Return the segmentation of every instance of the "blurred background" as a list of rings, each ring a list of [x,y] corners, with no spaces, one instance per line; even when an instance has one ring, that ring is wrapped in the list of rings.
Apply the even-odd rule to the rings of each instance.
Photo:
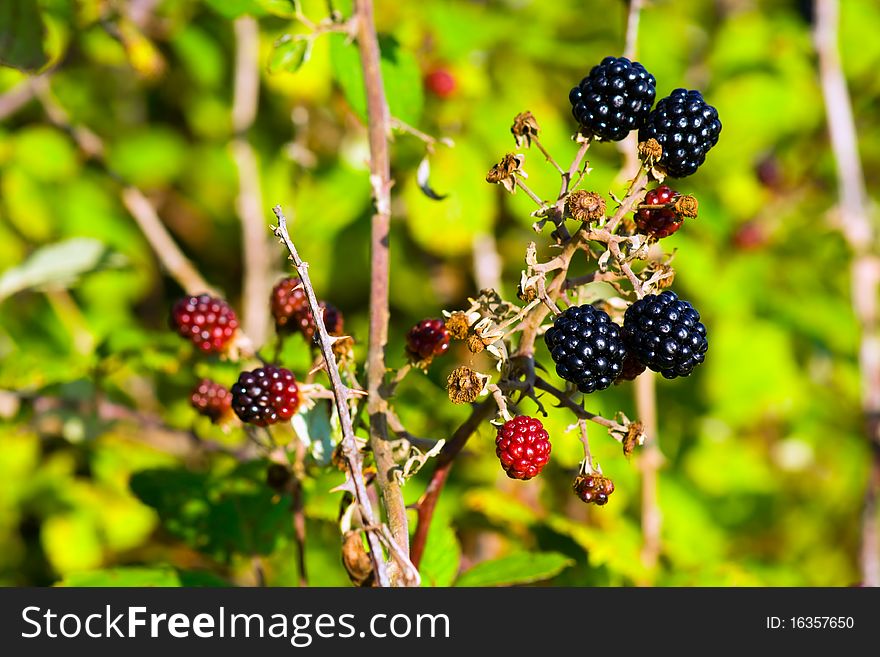
[[[370,183],[358,54],[342,33],[316,37],[307,62],[290,36],[308,32],[285,0],[42,0],[38,3],[1,0],[0,44],[21,19],[9,7],[40,9],[44,52],[27,53],[41,77],[0,66],[0,585],[102,584],[254,584],[256,562],[269,585],[297,584],[290,502],[264,485],[266,463],[200,451],[193,435],[233,448],[245,440],[240,427],[223,432],[190,409],[188,392],[201,376],[232,385],[238,366],[200,356],[168,329],[168,309],[185,291],[164,271],[123,197],[124,189],[139,189],[198,271],[240,311],[246,305],[240,184],[243,142],[252,146],[260,222],[269,226],[273,204],[283,205],[319,296],[340,308],[362,364],[368,332]],[[554,455],[541,477],[527,483],[506,479],[494,455],[494,429],[487,423],[467,444],[442,495],[423,563],[424,584],[542,582],[555,586],[654,585],[858,585],[862,505],[872,454],[863,433],[858,359],[859,327],[850,302],[850,250],[835,224],[838,190],[811,32],[811,3],[794,0],[653,0],[642,9],[637,58],[656,76],[658,99],[679,86],[700,89],[720,113],[724,132],[699,173],[675,185],[700,200],[700,216],[662,244],[675,254],[675,290],[701,310],[711,344],[706,363],[685,380],[658,381],[662,545],[658,567],[647,569],[641,559],[639,451],[629,460],[604,432],[590,428],[593,455],[617,486],[607,507],[587,507],[569,489],[583,453],[569,413],[553,408],[546,420]],[[393,189],[390,368],[404,365],[403,338],[415,321],[461,307],[482,287],[493,286],[514,300],[527,242],[535,239],[541,259],[552,257],[548,236],[532,232],[531,200],[484,182],[489,168],[515,146],[509,129],[515,114],[530,109],[542,127],[542,144],[562,163],[576,153],[568,92],[602,57],[622,53],[628,6],[620,0],[379,2],[376,6],[391,113],[406,124],[456,145],[435,145],[429,184],[447,199],[434,201],[420,191],[415,172],[426,151],[424,141],[398,130],[392,147]],[[868,188],[880,177],[880,77],[880,5],[872,0],[841,2],[840,45]],[[312,585],[348,585],[340,560],[338,472],[310,466],[305,484],[308,577]],[[394,407],[412,434],[447,438],[468,412],[447,402],[445,379],[452,368],[473,358],[459,343],[428,370],[410,374],[400,386]],[[234,20],[247,11],[258,19],[258,109],[253,120],[234,118],[237,38]],[[591,147],[587,189],[623,194],[622,155],[612,144]],[[508,581],[480,579],[477,564],[524,554],[539,555],[534,571]],[[589,396],[590,411],[636,417],[631,383]],[[558,175],[534,149],[525,155],[530,187],[545,198],[558,192]],[[281,360],[301,378],[312,362],[307,343],[298,336],[286,342]],[[259,260],[272,284],[285,272],[285,255],[266,233]],[[325,0],[306,0],[301,9],[315,23],[329,14]],[[403,488],[409,503],[422,494],[430,466]],[[348,17],[351,3],[334,3]]]

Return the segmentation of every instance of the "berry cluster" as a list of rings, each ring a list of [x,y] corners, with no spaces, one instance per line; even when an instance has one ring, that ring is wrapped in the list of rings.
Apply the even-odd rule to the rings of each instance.
[[[655,99],[656,89],[656,80],[640,63],[624,58],[606,57],[571,91],[569,97],[574,117],[597,138],[609,141],[619,141],[625,138],[629,132],[640,128],[645,122]]]
[[[575,479],[573,483],[573,489],[575,493],[582,501],[600,506],[605,505],[608,501],[609,496],[614,492],[614,485],[612,480],[600,474],[594,473],[589,474],[579,474]]]
[[[552,327],[547,330],[544,337],[556,366],[557,373],[560,377],[577,385],[580,392],[589,393],[608,388],[621,373],[626,352],[619,328],[605,312],[589,305],[569,307],[556,318]]]
[[[717,144],[722,127],[717,110],[706,102],[698,90],[674,89],[671,95],[658,101],[656,108],[651,112],[645,124],[639,131],[639,141],[645,141],[651,138],[656,139],[664,151],[658,163],[665,168],[669,176],[676,178],[682,178],[692,175],[702,165],[709,150]]]
[[[406,352],[410,363],[428,365],[434,357],[445,353],[449,350],[450,336],[443,319],[424,319],[412,327],[406,335]]]
[[[641,63],[624,58],[606,57],[576,86],[570,91],[569,98],[573,114],[584,130],[600,140],[621,141],[633,130],[639,130],[639,142],[656,139],[663,151],[658,162],[671,177],[681,178],[694,174],[703,163],[708,152],[717,143],[722,126],[716,109],[705,101],[701,93],[696,90],[676,89],[667,97],[660,99],[652,111],[656,93],[656,80]]]
[[[275,321],[276,331],[281,334],[299,332],[303,334],[307,340],[312,340],[316,331],[315,321],[308,304],[305,292],[302,287],[299,277],[294,276],[282,279],[274,286],[271,296],[271,309]],[[320,305],[324,310],[323,318],[328,334],[335,336],[343,335],[344,322],[342,313],[335,307],[321,300]]]
[[[242,372],[232,388],[232,407],[236,414],[243,422],[261,426],[266,426],[291,419],[300,404],[299,390],[293,375],[289,370],[272,366],[265,366],[254,370]]]
[[[204,379],[192,390],[190,398],[191,405],[199,414],[209,418],[214,423],[220,423],[230,415],[231,411],[232,396],[229,390],[220,384],[209,379]]]
[[[235,313],[225,301],[205,294],[180,299],[174,306],[171,313],[171,325],[181,336],[189,340],[204,353],[223,353],[230,347],[234,340],[239,324]]]
[[[657,209],[642,208],[635,213],[635,224],[640,232],[656,239],[660,239],[673,234],[680,228],[683,222],[683,218],[673,207],[669,207],[677,197],[677,193],[666,185],[662,185],[648,192],[644,200],[645,205],[665,206]]]
[[[627,349],[642,363],[652,370],[660,373],[666,378],[688,376],[696,366],[703,362],[708,346],[705,327],[700,321],[700,315],[690,303],[679,299],[674,292],[667,290],[657,295],[649,295],[635,302],[626,310],[622,334]]]
[[[548,434],[538,419],[526,416],[518,416],[507,421],[498,430],[496,440],[496,453],[506,474],[512,479],[527,480],[537,476],[548,462],[550,457],[551,447]]]

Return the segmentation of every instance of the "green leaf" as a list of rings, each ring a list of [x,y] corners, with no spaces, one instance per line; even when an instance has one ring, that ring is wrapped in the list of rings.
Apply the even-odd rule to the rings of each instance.
[[[452,585],[460,566],[461,550],[455,532],[449,524],[436,516],[430,527],[420,567],[423,586],[446,587]]]
[[[125,567],[88,571],[71,574],[65,577],[58,585],[68,587],[171,587],[194,586],[217,587],[230,586],[229,583],[207,572],[189,571],[181,571],[169,566],[157,567]]]
[[[380,65],[386,97],[391,115],[407,124],[416,124],[421,116],[424,103],[424,94],[419,66],[414,56],[401,48],[394,39],[383,35],[379,37],[381,60]],[[366,122],[367,116],[365,91],[360,59],[356,48],[343,34],[332,34],[331,39],[331,61],[335,78],[342,88],[346,98],[358,115]]]
[[[498,559],[479,563],[461,575],[454,585],[463,587],[505,586],[519,584],[524,584],[546,580],[556,575],[566,568],[574,564],[573,560],[562,554],[554,552],[538,552],[534,553],[522,552]]]
[[[205,0],[206,4],[226,18],[230,19],[234,19],[246,14],[251,14],[260,15],[264,13],[261,8],[259,0]]]
[[[282,71],[292,73],[297,71],[310,58],[312,43],[311,39],[295,38],[288,34],[283,36],[275,43],[269,59],[268,68],[269,73],[274,74]]]
[[[6,270],[0,277],[0,301],[11,295],[26,289],[49,287],[60,288],[72,286],[82,275],[104,269],[121,265],[124,259],[119,255],[110,253],[104,244],[96,240],[85,238],[74,238],[40,248],[19,266]]]
[[[45,33],[45,27],[36,0],[10,0],[0,3],[0,64],[26,71],[37,71],[49,61],[43,47],[43,40]]]

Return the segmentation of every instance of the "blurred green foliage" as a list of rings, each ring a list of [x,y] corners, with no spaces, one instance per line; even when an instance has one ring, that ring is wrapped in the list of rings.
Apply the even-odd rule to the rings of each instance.
[[[541,581],[554,585],[850,585],[858,581],[859,514],[869,461],[860,421],[857,327],[850,310],[847,250],[828,216],[837,194],[804,2],[776,0],[732,1],[656,0],[643,10],[638,58],[658,79],[658,97],[679,86],[700,89],[719,110],[725,128],[705,167],[677,187],[700,198],[701,215],[664,243],[676,252],[676,290],[700,308],[711,342],[706,364],[688,379],[659,383],[663,547],[659,569],[647,573],[640,560],[638,453],[628,462],[615,442],[591,427],[593,454],[617,486],[606,508],[588,508],[571,494],[570,483],[583,454],[568,413],[553,408],[545,423],[553,440],[553,458],[541,477],[528,483],[508,480],[496,463],[492,427],[486,423],[459,458],[439,504],[423,564],[425,585],[489,585]],[[187,393],[201,375],[232,384],[235,366],[199,357],[166,329],[168,309],[182,291],[165,274],[120,199],[120,186],[31,100],[1,120],[0,135],[0,585],[204,585],[254,582],[257,558],[269,585],[297,584],[290,499],[263,484],[265,461],[239,464],[225,454],[193,455],[188,432],[233,448],[245,440],[240,428],[224,433],[193,414]],[[198,270],[241,309],[241,236],[235,209],[238,175],[230,147],[235,42],[232,19],[246,12],[260,18],[261,95],[258,117],[248,136],[258,154],[267,225],[276,202],[290,210],[295,238],[319,295],[343,309],[361,361],[366,343],[370,196],[363,94],[356,50],[341,33],[317,37],[306,58],[302,27],[287,0],[164,0],[144,2],[44,0],[20,4],[43,15],[27,32],[0,16],[0,62],[33,69],[48,59],[50,91],[76,124],[87,126],[105,141],[107,163],[124,182],[140,186]],[[404,364],[402,337],[416,320],[462,306],[485,280],[474,275],[474,261],[494,245],[503,262],[502,292],[513,299],[527,241],[537,239],[540,258],[552,257],[547,238],[531,232],[530,200],[484,183],[485,172],[514,144],[508,129],[515,113],[531,109],[542,127],[542,141],[561,162],[575,154],[567,92],[600,58],[622,51],[625,4],[619,0],[380,2],[375,7],[392,114],[429,134],[454,139],[431,157],[431,186],[449,198],[439,203],[421,194],[414,175],[425,146],[404,133],[393,142],[392,316],[389,367]],[[842,1],[841,43],[870,190],[880,184],[880,78],[880,5],[871,0]],[[315,585],[345,585],[337,520],[341,474],[311,466],[304,484],[309,579]],[[412,434],[447,438],[468,412],[447,402],[443,382],[455,363],[487,364],[457,346],[425,375],[412,373],[402,384],[394,406]],[[592,147],[589,189],[622,193],[621,154],[610,144]],[[635,416],[630,384],[590,396],[590,411]],[[528,183],[542,196],[557,193],[557,175],[537,152],[527,152]],[[286,344],[282,359],[302,377],[311,362],[306,344],[298,337]],[[443,69],[456,81],[452,94],[440,96],[422,83],[429,73]],[[0,93],[13,94],[25,85],[28,73],[0,67]],[[408,503],[421,494],[430,465],[404,488]],[[328,14],[326,1],[307,0],[302,9],[315,22]],[[280,277],[286,262],[279,248],[274,267]]]

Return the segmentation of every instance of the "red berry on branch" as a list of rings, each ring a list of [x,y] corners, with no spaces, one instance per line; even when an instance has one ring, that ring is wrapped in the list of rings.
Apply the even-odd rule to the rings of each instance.
[[[216,353],[225,352],[233,342],[239,324],[235,313],[225,301],[206,294],[181,298],[174,306],[171,313],[171,325],[181,336],[189,340],[205,353]]]
[[[232,388],[232,407],[236,414],[243,422],[261,426],[265,426],[282,421],[290,420],[295,413],[301,401],[298,388],[294,376],[288,369],[265,366],[254,370],[242,372]]]
[[[440,98],[445,99],[451,97],[455,93],[457,86],[455,78],[450,71],[441,67],[430,71],[425,77],[425,86],[431,93]]]
[[[216,382],[209,379],[204,379],[192,390],[190,399],[192,407],[201,415],[207,417],[216,425],[231,414],[232,394],[227,388]]]
[[[635,222],[639,232],[654,238],[659,239],[672,235],[681,227],[683,219],[672,206],[655,209],[641,208],[635,214]],[[657,205],[661,206],[673,203],[678,195],[676,191],[664,185],[648,192],[644,200],[644,205]]]
[[[442,319],[424,319],[411,328],[406,337],[406,349],[407,355],[411,362],[427,364],[436,356],[442,355],[448,351],[450,340],[450,336]]]
[[[301,285],[301,281],[297,275],[280,280],[274,287],[271,296],[271,310],[275,320],[276,330],[280,332],[290,332],[298,329],[298,325],[294,318],[303,308],[307,308],[307,301],[306,294]]]
[[[548,434],[538,419],[525,416],[518,416],[506,422],[498,431],[496,439],[496,454],[499,458],[503,469],[511,479],[528,480],[538,475],[549,461],[551,450],[551,445]]]
[[[608,501],[609,497],[614,490],[614,485],[611,479],[597,473],[580,474],[574,479],[573,488],[578,497],[586,503],[592,503],[601,506],[605,505]]]

